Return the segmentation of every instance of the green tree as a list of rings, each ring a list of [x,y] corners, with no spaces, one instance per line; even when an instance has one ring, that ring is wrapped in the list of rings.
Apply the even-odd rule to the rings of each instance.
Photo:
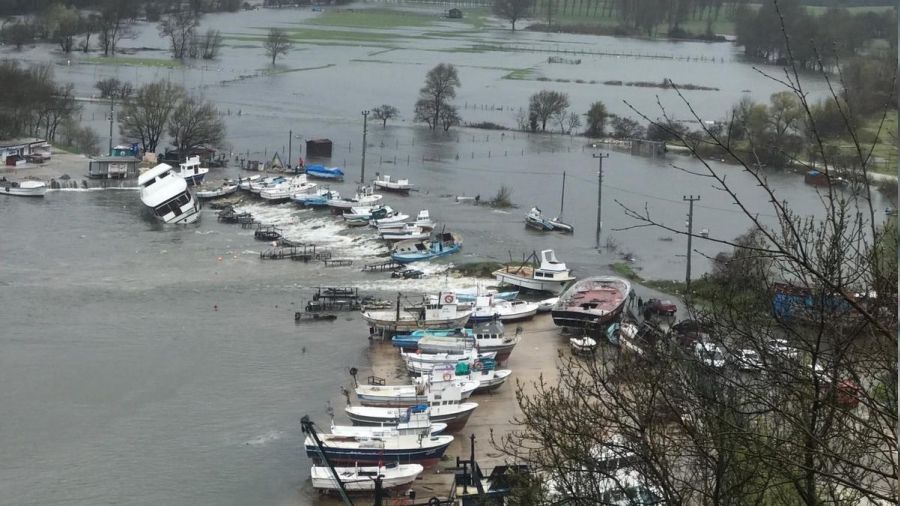
[[[605,105],[602,101],[597,101],[592,104],[585,115],[586,119],[587,129],[585,133],[588,137],[603,137],[607,120],[609,115]]]

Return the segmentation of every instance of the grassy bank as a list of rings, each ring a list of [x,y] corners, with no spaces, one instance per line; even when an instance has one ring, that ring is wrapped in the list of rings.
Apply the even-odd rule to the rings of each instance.
[[[454,267],[452,271],[468,277],[473,277],[492,278],[493,274],[492,273],[504,266],[498,262],[485,261],[483,262],[473,262]]]
[[[107,57],[103,56],[89,56],[77,60],[82,63],[95,64],[133,66],[155,67],[172,68],[185,66],[181,60],[169,58],[161,59],[118,56]]]

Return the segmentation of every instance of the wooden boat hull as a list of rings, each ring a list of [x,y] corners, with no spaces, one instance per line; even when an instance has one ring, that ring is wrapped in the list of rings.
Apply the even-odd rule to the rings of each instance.
[[[607,325],[618,319],[624,308],[631,290],[631,284],[627,280],[610,276],[600,276],[581,280],[570,287],[560,296],[559,300],[552,310],[551,314],[555,324],[561,327],[580,328],[602,326]]]

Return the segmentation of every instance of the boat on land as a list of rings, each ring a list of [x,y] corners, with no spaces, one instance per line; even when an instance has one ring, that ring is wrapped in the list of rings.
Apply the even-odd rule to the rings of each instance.
[[[432,238],[421,241],[417,240],[413,240],[401,241],[395,245],[391,254],[391,259],[398,263],[407,263],[424,260],[428,260],[453,254],[459,251],[462,246],[462,237],[457,234],[449,232],[443,232]]]
[[[538,208],[534,207],[525,215],[525,224],[530,228],[541,231],[550,231],[554,229],[553,224],[547,218],[543,217],[541,210]]]
[[[306,437],[305,444],[307,455],[316,462],[321,462],[322,458],[320,451],[333,463],[371,463],[396,462],[401,464],[418,463],[425,465],[434,464],[441,458],[455,437],[449,435],[425,436],[418,434],[410,434],[387,436],[349,436],[333,434],[319,434],[318,437],[321,442],[321,451],[312,436]],[[375,408],[353,407],[357,409],[378,410],[396,410],[396,408]]]
[[[597,276],[580,280],[566,290],[561,296],[551,312],[555,325],[563,327],[585,328],[585,327],[608,324],[617,319],[622,312],[631,290],[630,282],[622,278],[611,276]]]
[[[382,231],[380,229],[380,236],[382,240],[393,242],[428,239],[431,235],[431,231],[414,225],[404,224],[404,226],[397,228],[393,228]]]
[[[459,399],[466,399],[473,393],[478,386],[478,382],[468,381],[459,381],[452,383],[443,383],[439,385],[434,385],[429,382],[417,382],[412,385],[358,385],[355,391],[362,406],[369,406],[403,407],[430,403],[435,396],[439,399],[445,395],[453,396],[452,391],[458,391]]]
[[[445,431],[447,427],[445,423],[436,423],[431,420],[426,407],[420,405],[410,408],[401,416],[397,423],[374,426],[335,426],[332,420],[331,433],[339,435],[393,435],[414,434],[437,435]]]
[[[305,168],[306,174],[310,177],[320,179],[342,181],[345,175],[342,169],[335,167],[326,167],[322,165],[310,165]]]
[[[490,295],[496,300],[505,300],[509,301],[514,300],[518,297],[519,293],[518,291],[510,291],[500,292],[496,289],[490,288],[479,287],[464,289],[459,289],[455,290],[458,300],[462,302],[475,302],[478,296],[483,296]]]
[[[539,263],[536,262],[536,255],[532,253],[528,260],[519,265],[508,265],[493,272],[494,277],[498,282],[536,291],[544,291],[558,294],[562,292],[565,286],[576,279],[566,265],[557,259],[553,250],[541,250],[541,258]]]
[[[560,299],[557,297],[551,297],[553,298],[544,299],[538,302],[538,313],[544,313],[552,311],[552,309],[558,301]]]
[[[297,311],[299,312],[295,312],[295,321],[298,322],[321,321],[335,321],[338,315],[326,313],[310,312],[301,312]]]
[[[495,359],[497,352],[481,352],[475,348],[459,353],[438,353],[432,354],[418,353],[408,353],[401,350],[401,355],[406,365],[408,372],[413,375],[429,374],[436,368],[449,365],[453,365],[462,362],[473,364],[477,360],[481,360],[486,358]]]
[[[502,321],[511,321],[526,320],[531,318],[537,313],[538,303],[516,300],[511,301],[494,299],[492,295],[476,297],[475,307],[474,312],[470,320],[475,322],[492,320],[496,319]]]
[[[436,382],[443,381],[447,381],[446,378],[451,378],[450,381],[456,381],[463,379],[473,381],[477,381],[479,385],[475,392],[477,394],[494,390],[502,386],[512,373],[512,371],[507,369],[497,370],[495,360],[485,359],[473,364],[460,363],[453,367],[436,369],[429,375],[422,376],[425,380]]]
[[[375,492],[376,479],[380,479],[382,489],[392,489],[409,485],[423,472],[424,468],[421,464],[391,464],[384,466],[374,466],[334,467],[334,471],[328,466],[315,465],[311,467],[310,473],[313,488],[321,491],[332,492],[342,489],[349,493]],[[340,479],[340,486],[336,480]],[[336,472],[338,479],[334,478]]]
[[[374,407],[368,406],[345,406],[345,411],[354,425],[366,426],[388,424],[395,424],[404,416],[408,409],[424,410],[428,415],[433,423],[445,423],[448,431],[461,429],[478,406],[475,402],[462,402],[458,399],[440,399],[429,405],[419,405],[409,408]]]
[[[249,190],[253,193],[258,195],[265,189],[279,185],[287,181],[287,178],[283,176],[272,176],[265,178],[259,179],[250,183]]]
[[[482,353],[496,353],[496,361],[501,362],[505,361],[522,338],[522,331],[518,328],[516,333],[511,335],[506,334],[503,324],[498,319],[487,322],[476,324],[473,329],[462,329],[449,335],[424,334],[415,344],[415,348],[423,353],[463,353],[473,348]]]
[[[370,218],[369,223],[368,221],[369,226],[376,228],[380,231],[395,228],[403,227],[410,216],[401,212],[397,212],[392,216],[387,216],[380,218]]]
[[[420,210],[414,222],[408,224],[404,222],[408,217],[402,220],[396,219],[390,219],[374,220],[370,221],[370,225],[377,227],[380,233],[395,228],[401,228],[410,225],[424,229],[429,231],[434,229],[435,223],[431,220],[429,210]]]
[[[43,197],[48,190],[48,185],[41,181],[31,180],[27,180],[19,182],[15,181],[9,181],[4,177],[0,182],[0,193],[9,195],[33,197]]]
[[[246,177],[239,177],[238,181],[239,189],[243,190],[250,191],[251,187],[251,184],[263,178],[260,174],[256,174]]]
[[[197,198],[204,199],[211,199],[229,195],[235,193],[239,187],[239,183],[229,180],[225,180],[221,185],[213,188],[203,189],[197,188],[195,194]]]
[[[194,156],[186,159],[186,161],[179,164],[178,175],[185,179],[188,185],[199,185],[203,180],[209,169],[201,167],[200,156]]]
[[[187,183],[180,175],[176,174],[173,168],[167,164],[163,163],[139,175],[140,197],[143,204],[150,209],[154,217],[166,223],[179,224],[186,224],[196,222],[200,216],[200,203],[189,190]]]
[[[260,197],[273,202],[288,200],[294,195],[307,194],[313,193],[317,187],[317,183],[309,182],[304,174],[294,176],[282,183],[268,188],[265,188],[260,191]]]
[[[375,188],[381,190],[408,194],[412,187],[408,179],[394,179],[389,175],[383,175],[375,179],[374,184]]]
[[[330,200],[340,198],[339,192],[330,189],[326,187],[321,187],[310,193],[295,194],[291,196],[291,200],[302,205],[312,207],[325,207]]]
[[[354,207],[371,206],[382,200],[383,196],[379,194],[374,194],[371,187],[361,187],[352,198],[337,199],[333,199],[328,202],[327,205],[334,210],[350,209]]]
[[[598,343],[593,338],[586,336],[575,338],[574,337],[569,339],[570,347],[575,354],[591,354],[595,352]]]
[[[351,226],[360,226],[367,225],[370,219],[388,218],[400,214],[389,206],[377,205],[373,206],[352,207],[349,212],[344,212],[342,216],[346,223]]]
[[[424,329],[456,328],[463,327],[473,312],[469,307],[464,309],[459,306],[454,293],[441,293],[436,300],[426,299],[423,304],[415,307],[401,308],[399,297],[394,310],[363,310],[362,315],[369,326],[370,334],[385,334],[407,333],[415,330]]]

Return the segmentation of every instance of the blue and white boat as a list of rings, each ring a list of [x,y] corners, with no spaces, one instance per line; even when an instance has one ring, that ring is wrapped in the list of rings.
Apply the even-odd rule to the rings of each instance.
[[[436,237],[422,241],[416,240],[403,241],[396,244],[391,254],[392,261],[403,264],[417,261],[428,260],[457,253],[462,248],[462,237],[454,233],[446,232],[437,235]]]
[[[554,230],[554,226],[551,221],[543,216],[541,210],[535,207],[529,211],[525,218],[525,225],[536,230],[545,231],[549,231]]]
[[[423,465],[436,464],[455,438],[449,435],[425,436],[417,434],[363,435],[319,434],[318,437],[322,444],[321,452],[333,463],[346,463],[351,464],[395,462],[402,464],[418,463]],[[316,462],[322,462],[322,454],[311,436],[305,440],[306,454]],[[392,409],[390,408],[367,408],[371,409]]]
[[[466,338],[471,337],[471,329],[458,328],[456,329],[426,329],[416,330],[408,334],[402,334],[392,337],[392,342],[393,346],[410,350],[416,350],[418,346],[418,341],[427,336],[446,337],[451,337]]]
[[[405,407],[434,402],[433,399],[446,399],[456,398],[460,400],[469,398],[479,385],[477,381],[460,380],[455,382],[442,382],[439,387],[434,387],[430,381],[418,381],[412,385],[358,385],[355,390],[361,406]]]
[[[331,200],[340,199],[340,195],[338,191],[332,190],[328,190],[324,191],[320,191],[304,196],[302,200],[302,204],[309,207],[327,207]],[[300,203],[301,200],[297,198],[299,196],[292,196],[292,201]]]
[[[344,177],[344,173],[341,168],[333,167],[326,167],[322,165],[310,165],[305,168],[307,176],[314,178],[332,180],[342,181]]]
[[[518,291],[499,292],[495,289],[487,289],[480,287],[454,290],[460,302],[475,302],[478,296],[491,295],[496,300],[503,300],[510,301],[514,300],[518,297],[519,293]]]
[[[186,159],[186,161],[179,164],[179,168],[177,174],[184,178],[188,185],[199,185],[203,180],[209,169],[200,167],[201,164],[199,156],[194,156]]]

